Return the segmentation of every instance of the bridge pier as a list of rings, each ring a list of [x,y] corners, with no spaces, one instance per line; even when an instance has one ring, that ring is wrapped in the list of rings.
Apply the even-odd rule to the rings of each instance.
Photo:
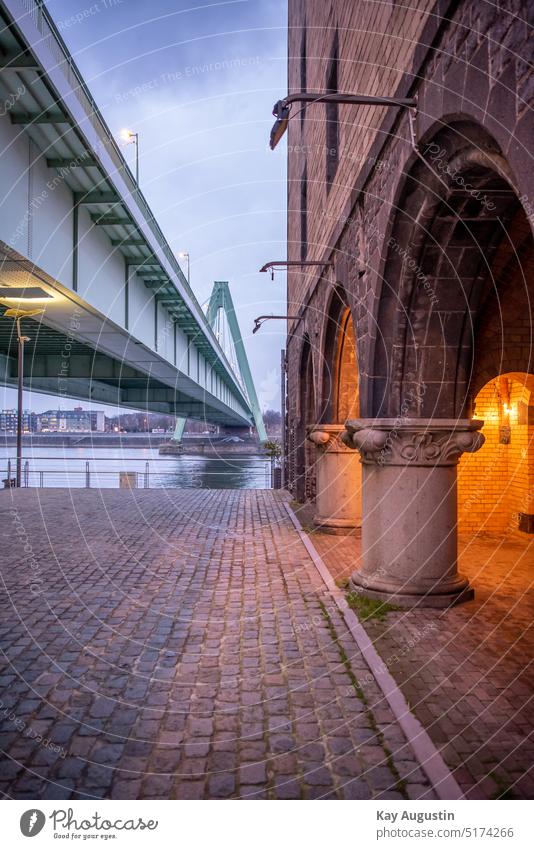
[[[347,422],[343,440],[348,447],[359,450],[362,459],[363,481],[362,566],[352,575],[351,586],[369,596],[404,607],[420,606],[441,608],[472,599],[474,594],[467,581],[457,570],[457,464],[462,452],[474,453],[482,446],[485,437],[477,431],[484,425],[481,421],[443,419],[361,419]]]
[[[251,434],[251,428],[244,426],[237,426],[223,425],[219,427],[219,431],[220,435],[225,436],[233,436],[238,437],[242,439],[248,439]]]
[[[316,475],[316,512],[312,522],[325,533],[342,534],[350,532],[361,526],[361,466],[358,456],[343,443],[340,438],[345,426],[338,424],[317,424],[308,428],[308,439],[317,446]]]

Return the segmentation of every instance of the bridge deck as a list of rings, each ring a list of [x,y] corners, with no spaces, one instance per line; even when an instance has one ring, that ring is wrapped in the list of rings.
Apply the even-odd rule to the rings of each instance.
[[[39,327],[29,320],[31,342],[26,371],[32,379],[26,383],[33,390],[131,407],[238,425],[252,424],[251,407],[185,276],[45,6],[32,0],[1,0],[0,5],[0,101],[8,104],[0,118],[0,171],[6,189],[0,203],[0,313],[13,304],[5,291],[37,290],[44,310]],[[0,375],[9,384],[17,378],[12,335],[8,320],[0,322]],[[75,341],[75,350],[65,349]]]

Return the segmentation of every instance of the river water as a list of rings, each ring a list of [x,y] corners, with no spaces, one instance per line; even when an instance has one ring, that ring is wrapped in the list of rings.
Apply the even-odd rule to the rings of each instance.
[[[248,456],[242,457],[210,458],[199,456],[160,456],[156,448],[135,448],[126,446],[122,448],[25,446],[23,450],[23,484],[32,487],[83,487],[118,488],[120,472],[136,472],[136,486],[153,488],[172,487],[182,488],[239,489],[259,489],[270,488],[270,462],[262,457]],[[8,458],[11,460],[11,477],[15,477],[15,448],[3,446],[0,459],[1,478],[7,477]]]

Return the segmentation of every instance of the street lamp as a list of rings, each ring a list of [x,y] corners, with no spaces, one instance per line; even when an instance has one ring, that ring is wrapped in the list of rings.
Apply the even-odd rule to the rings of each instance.
[[[125,144],[133,143],[135,144],[136,158],[136,182],[139,187],[139,134],[132,131],[126,128],[123,128],[120,133],[120,137]]]
[[[330,267],[335,264],[331,261],[318,261],[304,260],[302,261],[272,261],[265,264],[259,269],[259,273],[270,271],[272,280],[274,280],[274,271],[280,271],[284,268],[295,267]]]
[[[22,319],[32,317],[43,313],[44,309],[40,308],[30,309],[8,308],[3,315],[12,318],[16,321],[17,331],[18,353],[18,393],[17,416],[16,459],[16,487],[21,488],[22,466],[22,441],[23,419],[23,374],[24,352],[24,343],[31,340],[29,337],[22,335],[21,322]]]
[[[281,315],[263,315],[254,319],[255,324],[252,333],[255,334],[260,330],[263,323],[268,320],[298,320],[301,316]]]
[[[179,259],[185,259],[187,262],[187,281],[190,286],[190,256],[188,252],[183,251],[178,254]]]
[[[317,94],[305,92],[301,92],[289,95],[283,99],[276,102],[273,109],[273,114],[277,119],[271,131],[270,140],[270,146],[273,151],[287,130],[288,123],[291,117],[290,113],[292,104],[297,102],[306,104],[325,103],[331,103],[359,105],[395,106],[413,108],[417,106],[417,102],[415,98],[382,97],[356,94],[323,93]]]

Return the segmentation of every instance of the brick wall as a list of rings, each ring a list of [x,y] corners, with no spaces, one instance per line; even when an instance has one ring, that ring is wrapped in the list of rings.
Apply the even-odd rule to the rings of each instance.
[[[530,387],[534,382],[534,377],[526,380],[524,375],[508,376],[489,382],[479,393],[476,399],[475,418],[484,420],[483,433],[486,441],[482,448],[473,455],[462,455],[458,470],[458,519],[460,532],[482,532],[504,534],[517,532],[519,512],[532,513],[534,508],[534,405]],[[506,445],[500,439],[503,427],[510,427],[510,441]],[[506,414],[505,405],[511,412]]]
[[[307,91],[326,91],[334,40],[337,36],[339,44],[338,90],[342,92],[384,95],[393,95],[406,69],[411,67],[414,52],[430,11],[436,5],[434,0],[417,0],[417,15],[410,5],[360,0],[289,0],[289,91],[302,91],[302,69],[301,52],[305,37]],[[290,259],[301,259],[301,213],[302,175],[307,171],[307,259],[321,260],[330,242],[330,235],[343,213],[349,195],[386,113],[383,107],[339,105],[339,162],[333,183],[329,188],[326,181],[327,161],[327,139],[326,104],[306,106],[304,119],[298,117],[290,121],[288,163],[288,246]],[[306,290],[313,281],[313,273],[292,271],[288,278],[289,304],[301,304]]]
[[[287,342],[288,382],[288,427],[293,434],[306,423],[300,422],[298,381],[304,335],[310,339],[313,360],[317,418],[332,387],[323,377],[325,362],[334,364],[335,350],[330,344],[327,329],[333,282],[342,287],[353,317],[359,375],[360,416],[397,415],[402,405],[406,363],[403,335],[397,332],[396,317],[380,313],[388,289],[400,312],[414,304],[408,288],[404,288],[401,250],[394,256],[385,247],[398,219],[399,205],[411,202],[410,215],[428,209],[440,187],[427,167],[417,160],[411,146],[406,111],[339,106],[339,162],[333,183],[328,189],[326,177],[327,108],[324,104],[306,107],[305,115],[290,120],[288,143],[288,257],[301,259],[301,229],[304,224],[308,235],[308,259],[334,262],[321,276],[316,270],[291,271],[288,276],[288,313],[302,312],[301,321],[292,322]],[[325,90],[336,30],[339,43],[339,90],[404,96],[418,94],[417,136],[421,144],[451,133],[450,159],[466,150],[466,126],[472,134],[471,147],[475,153],[498,151],[524,212],[520,227],[526,226],[532,244],[534,181],[532,146],[534,111],[526,106],[532,98],[524,59],[530,55],[528,27],[525,21],[534,4],[510,0],[505,7],[483,3],[416,0],[409,8],[403,4],[337,0],[289,0],[289,91],[301,90],[303,33],[306,26],[306,90]],[[507,268],[491,270],[491,286],[499,277],[497,302],[488,306],[477,327],[474,370],[469,360],[457,367],[455,347],[460,348],[459,333],[447,339],[447,360],[438,345],[425,353],[428,362],[436,366],[435,387],[429,381],[424,399],[434,415],[450,416],[448,408],[459,375],[472,377],[469,389],[471,396],[501,372],[531,369],[530,305],[534,297],[532,263],[521,255],[521,280]],[[452,388],[440,409],[433,397],[441,390],[445,372]],[[428,297],[410,315],[410,333],[428,309]],[[302,176],[306,172],[308,180],[306,222],[301,214]],[[449,300],[450,282],[443,282],[438,309]],[[375,352],[382,343],[389,371],[383,370]],[[492,235],[480,251],[491,260],[490,248],[499,234]],[[417,189],[407,188],[406,173],[414,174]],[[465,305],[467,287],[462,279],[463,299],[458,314]],[[461,130],[448,126],[461,115]],[[378,408],[377,399],[385,399],[387,411]],[[440,327],[448,324],[438,315]],[[418,408],[409,413],[424,416]],[[466,397],[463,387],[457,397]]]

